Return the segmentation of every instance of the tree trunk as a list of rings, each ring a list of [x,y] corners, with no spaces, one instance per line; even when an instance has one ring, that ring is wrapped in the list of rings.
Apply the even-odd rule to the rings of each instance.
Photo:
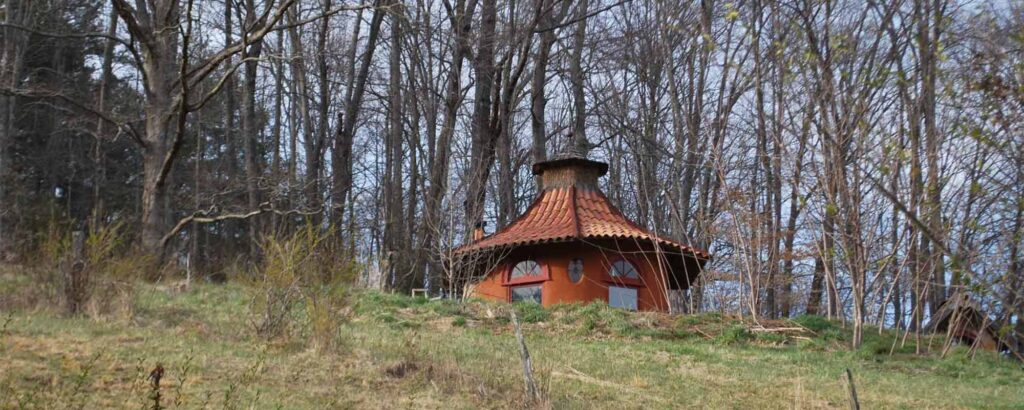
[[[223,74],[226,78],[224,88],[225,98],[224,115],[224,138],[228,153],[221,160],[226,163],[226,171],[228,178],[235,179],[238,175],[238,168],[236,160],[238,149],[235,136],[236,130],[235,114],[237,110],[235,76],[232,70],[234,66],[234,60],[233,55],[225,61]],[[224,44],[231,44],[233,40],[233,19],[234,5],[226,2],[224,6]]]
[[[555,30],[545,30],[539,34],[539,42],[531,80],[531,97],[530,106],[531,112],[532,158],[535,163],[547,160],[547,151],[546,146],[547,138],[545,108],[547,101],[545,87],[547,79],[547,70],[551,49],[555,41]],[[557,18],[552,15],[551,5],[545,0],[535,0],[535,7],[542,9],[541,26],[545,28],[554,26],[564,15],[571,1],[562,1],[563,7]],[[542,190],[540,175],[534,177],[536,189],[538,193]]]
[[[274,120],[271,138],[273,144],[270,176],[272,184],[278,185],[283,184],[288,176],[287,172],[282,172],[282,156],[284,109],[283,101],[284,95],[284,67],[282,59],[278,58],[273,62],[274,80],[274,111],[273,116]],[[269,231],[275,235],[280,227],[281,219],[279,215],[275,214],[271,216]],[[281,30],[277,34],[276,52],[283,55],[284,49],[284,34]],[[273,198],[278,207],[288,208],[292,205],[286,202],[287,198]]]
[[[939,137],[936,122],[936,106],[937,50],[942,16],[940,0],[918,0],[915,4],[915,13],[921,8],[918,14],[918,38],[921,72],[921,113],[924,124],[926,146],[925,153],[928,168],[925,203],[928,228],[937,240],[945,240],[941,211],[941,188],[939,180]],[[946,291],[945,283],[944,256],[940,250],[942,244],[933,244],[929,256],[930,272],[932,285],[930,303],[930,313],[934,315],[945,299]]]
[[[394,287],[402,293],[408,293],[410,289],[422,285],[414,283],[413,278],[408,276],[405,267],[407,253],[403,246],[405,238],[404,230],[403,193],[402,183],[403,155],[403,100],[401,86],[401,39],[402,33],[400,4],[392,1],[390,13],[391,38],[389,56],[388,109],[388,132],[385,146],[386,150],[386,166],[384,190],[385,203],[384,254],[390,272],[384,272],[395,279]]]
[[[298,185],[298,162],[297,129],[302,128],[302,138],[308,161],[308,155],[317,149],[309,145],[314,141],[313,124],[309,108],[309,91],[305,65],[305,57],[301,34],[297,25],[298,18],[293,9],[287,13],[287,20],[289,25],[288,34],[291,52],[290,61],[290,70],[294,81],[288,86],[293,90],[291,99],[298,112],[292,119],[292,135],[290,145],[291,156],[290,161],[290,175],[293,182]],[[317,194],[310,196],[310,185],[318,186],[318,179],[316,175],[307,173],[302,192],[305,199],[305,205],[309,210],[318,207]],[[298,117],[301,121],[297,121],[294,117]]]
[[[352,84],[346,98],[344,112],[333,150],[332,169],[334,188],[331,193],[333,206],[339,212],[345,209],[345,204],[352,189],[353,181],[353,168],[352,153],[355,131],[358,120],[359,109],[361,105],[372,61],[385,11],[382,6],[382,0],[376,0],[369,31],[366,46],[358,71],[352,79]]]
[[[457,0],[452,18],[452,30],[454,34],[451,64],[444,101],[444,115],[438,139],[435,145],[436,151],[430,164],[429,178],[430,184],[425,201],[425,214],[424,223],[432,225],[426,228],[422,243],[437,255],[442,255],[449,244],[443,240],[444,224],[442,215],[443,201],[448,189],[449,168],[452,149],[452,141],[458,116],[458,109],[462,100],[461,79],[465,57],[469,51],[469,41],[468,37],[472,21],[473,9],[467,7],[465,0]],[[439,289],[442,280],[440,260],[433,260],[428,263],[432,274],[429,280],[431,284],[437,284]],[[478,3],[473,1],[474,6]]]
[[[495,156],[495,148],[497,137],[490,121],[492,104],[492,91],[494,83],[494,57],[496,17],[496,0],[482,0],[480,36],[473,67],[476,74],[476,86],[474,98],[474,109],[472,123],[472,136],[468,187],[465,209],[465,237],[469,238],[474,227],[482,226],[483,220],[487,184]]]
[[[145,38],[144,45],[147,57],[143,62],[142,70],[146,73],[145,133],[142,152],[143,166],[142,219],[141,246],[148,254],[161,255],[161,238],[167,229],[170,198],[167,185],[167,178],[176,155],[170,143],[174,127],[177,108],[174,103],[174,94],[178,78],[178,31],[180,7],[177,0],[168,0],[155,3],[151,14],[160,18],[149,19],[150,32],[133,32],[136,36]],[[124,0],[113,0],[121,19],[134,22],[136,17]],[[134,25],[129,24],[130,31]]]
[[[573,48],[570,62],[569,73],[570,78],[574,110],[573,117],[573,132],[577,138],[586,139],[586,103],[584,91],[584,74],[582,70],[582,56],[585,46],[584,42],[586,37],[586,17],[588,10],[589,0],[580,0],[577,6],[576,15],[577,22],[573,36]]]
[[[93,183],[93,207],[90,225],[95,229],[100,226],[103,215],[103,186],[105,182],[105,169],[106,165],[103,152],[103,141],[106,137],[107,130],[105,121],[97,121],[97,130],[93,155],[94,168]],[[114,39],[108,39],[105,43],[103,51],[103,59],[101,65],[101,72],[97,105],[98,112],[106,112],[110,90],[110,86],[113,81],[112,69],[113,61],[113,51],[115,44]],[[107,36],[113,37],[116,33],[118,18],[116,9],[111,8],[108,18]],[[2,246],[0,246],[0,254],[2,254]]]
[[[244,84],[242,88],[243,108],[241,121],[244,144],[244,152],[248,209],[252,211],[258,210],[261,199],[259,191],[260,167],[259,163],[260,159],[257,142],[259,131],[257,127],[256,110],[257,60],[261,54],[264,41],[260,40],[249,45],[243,53],[245,74]],[[247,220],[250,249],[254,255],[259,250],[260,217],[256,216]],[[256,20],[257,11],[253,0],[246,0],[246,27],[253,27]]]
[[[806,315],[820,315],[821,299],[823,291],[824,276],[824,264],[822,258],[819,256],[815,258],[814,270],[806,304],[805,311]]]
[[[791,190],[789,200],[789,210],[783,255],[783,283],[784,294],[783,299],[782,314],[786,316],[792,316],[792,297],[794,262],[794,245],[797,227],[797,221],[802,209],[800,197],[804,156],[810,132],[811,113],[803,121],[795,162],[795,168],[791,183]],[[817,306],[820,300],[821,283],[816,270],[812,280],[811,292],[818,291],[817,299],[812,294],[808,301],[807,312],[809,314],[816,314]],[[809,311],[813,300],[815,308],[815,313]],[[814,287],[814,279],[818,279],[817,288]]]
[[[495,150],[498,163],[497,200],[498,206],[496,230],[504,228],[516,215],[515,192],[515,172],[513,162],[513,138],[511,134],[512,108],[512,95],[515,85],[512,79],[512,67],[511,60],[507,60],[501,68],[500,78],[497,82],[496,93],[500,96],[496,102],[498,115],[495,130],[497,137],[497,142]]]
[[[14,174],[11,162],[14,157],[12,153],[15,137],[15,126],[18,98],[14,95],[2,94],[0,98],[0,167],[0,260],[3,260],[16,242],[15,233],[15,217],[19,212],[19,207],[13,197]],[[2,46],[0,50],[0,84],[5,88],[14,89],[20,80],[27,34],[5,26],[3,30]],[[31,1],[6,0],[4,11],[4,24],[23,24],[30,14]]]

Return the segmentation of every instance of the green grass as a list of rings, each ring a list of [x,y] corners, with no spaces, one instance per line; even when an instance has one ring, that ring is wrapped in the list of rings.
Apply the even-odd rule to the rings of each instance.
[[[353,292],[345,297],[350,303],[335,314],[345,317],[336,330],[336,345],[327,350],[315,349],[306,340],[310,331],[299,314],[292,336],[267,342],[256,336],[251,309],[252,290],[242,285],[194,285],[184,293],[162,285],[138,284],[131,318],[65,318],[51,308],[0,307],[0,346],[0,408],[140,408],[151,402],[148,372],[159,363],[166,369],[160,392],[163,404],[181,408],[487,408],[522,407],[522,376],[516,341],[508,320],[508,305],[480,302],[430,301],[374,292]],[[913,346],[893,346],[894,334],[868,330],[863,349],[846,350],[849,333],[841,324],[810,316],[793,319],[808,332],[759,332],[737,318],[715,314],[684,316],[624,312],[598,304],[560,306],[545,310],[529,305],[516,305],[547,405],[554,408],[661,408],[670,407],[783,408],[830,408],[847,406],[846,387],[840,376],[846,368],[852,369],[863,408],[1024,408],[1024,370],[1019,363],[981,352],[972,359],[966,349],[956,348],[945,358],[913,355]],[[30,285],[21,279],[0,275],[0,290],[13,291]],[[778,322],[779,327],[793,327],[793,322]],[[941,342],[928,340],[937,350]]]

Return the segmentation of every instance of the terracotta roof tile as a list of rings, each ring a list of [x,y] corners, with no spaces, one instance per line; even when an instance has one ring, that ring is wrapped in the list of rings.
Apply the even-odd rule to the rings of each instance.
[[[693,254],[701,258],[710,258],[711,254],[667,237],[656,236],[628,219],[598,190],[582,189],[575,187],[546,189],[540,197],[535,200],[523,215],[501,230],[480,240],[460,247],[454,250],[456,254],[501,247],[543,243],[561,242],[577,239],[631,239],[656,242],[675,251]]]

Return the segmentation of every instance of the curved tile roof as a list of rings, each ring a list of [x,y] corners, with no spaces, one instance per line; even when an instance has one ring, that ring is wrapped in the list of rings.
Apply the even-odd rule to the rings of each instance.
[[[631,239],[661,244],[668,251],[691,254],[701,259],[710,259],[711,255],[707,252],[669,238],[655,235],[626,218],[600,190],[571,187],[548,188],[531,205],[524,214],[503,229],[478,241],[467,244],[455,249],[453,253],[457,255],[496,248],[591,239]]]

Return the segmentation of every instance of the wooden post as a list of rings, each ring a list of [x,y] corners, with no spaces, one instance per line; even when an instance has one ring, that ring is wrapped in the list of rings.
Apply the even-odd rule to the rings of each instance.
[[[80,313],[83,307],[87,295],[86,288],[88,284],[85,276],[84,247],[85,234],[81,231],[74,231],[72,235],[71,249],[65,260],[64,275],[64,294],[66,306],[68,313],[72,315]]]
[[[850,410],[859,410],[860,408],[859,402],[851,371],[848,367],[845,371],[846,381],[847,381],[850,403]]]
[[[148,379],[151,383],[151,391],[150,398],[153,403],[151,410],[161,410],[164,408],[160,403],[162,396],[160,390],[160,383],[164,373],[164,369],[159,362],[151,372]]]
[[[524,376],[525,390],[528,402],[535,402],[540,400],[540,394],[533,377],[532,363],[518,319],[514,309],[510,309],[510,314],[513,326],[518,343],[523,369]]]

